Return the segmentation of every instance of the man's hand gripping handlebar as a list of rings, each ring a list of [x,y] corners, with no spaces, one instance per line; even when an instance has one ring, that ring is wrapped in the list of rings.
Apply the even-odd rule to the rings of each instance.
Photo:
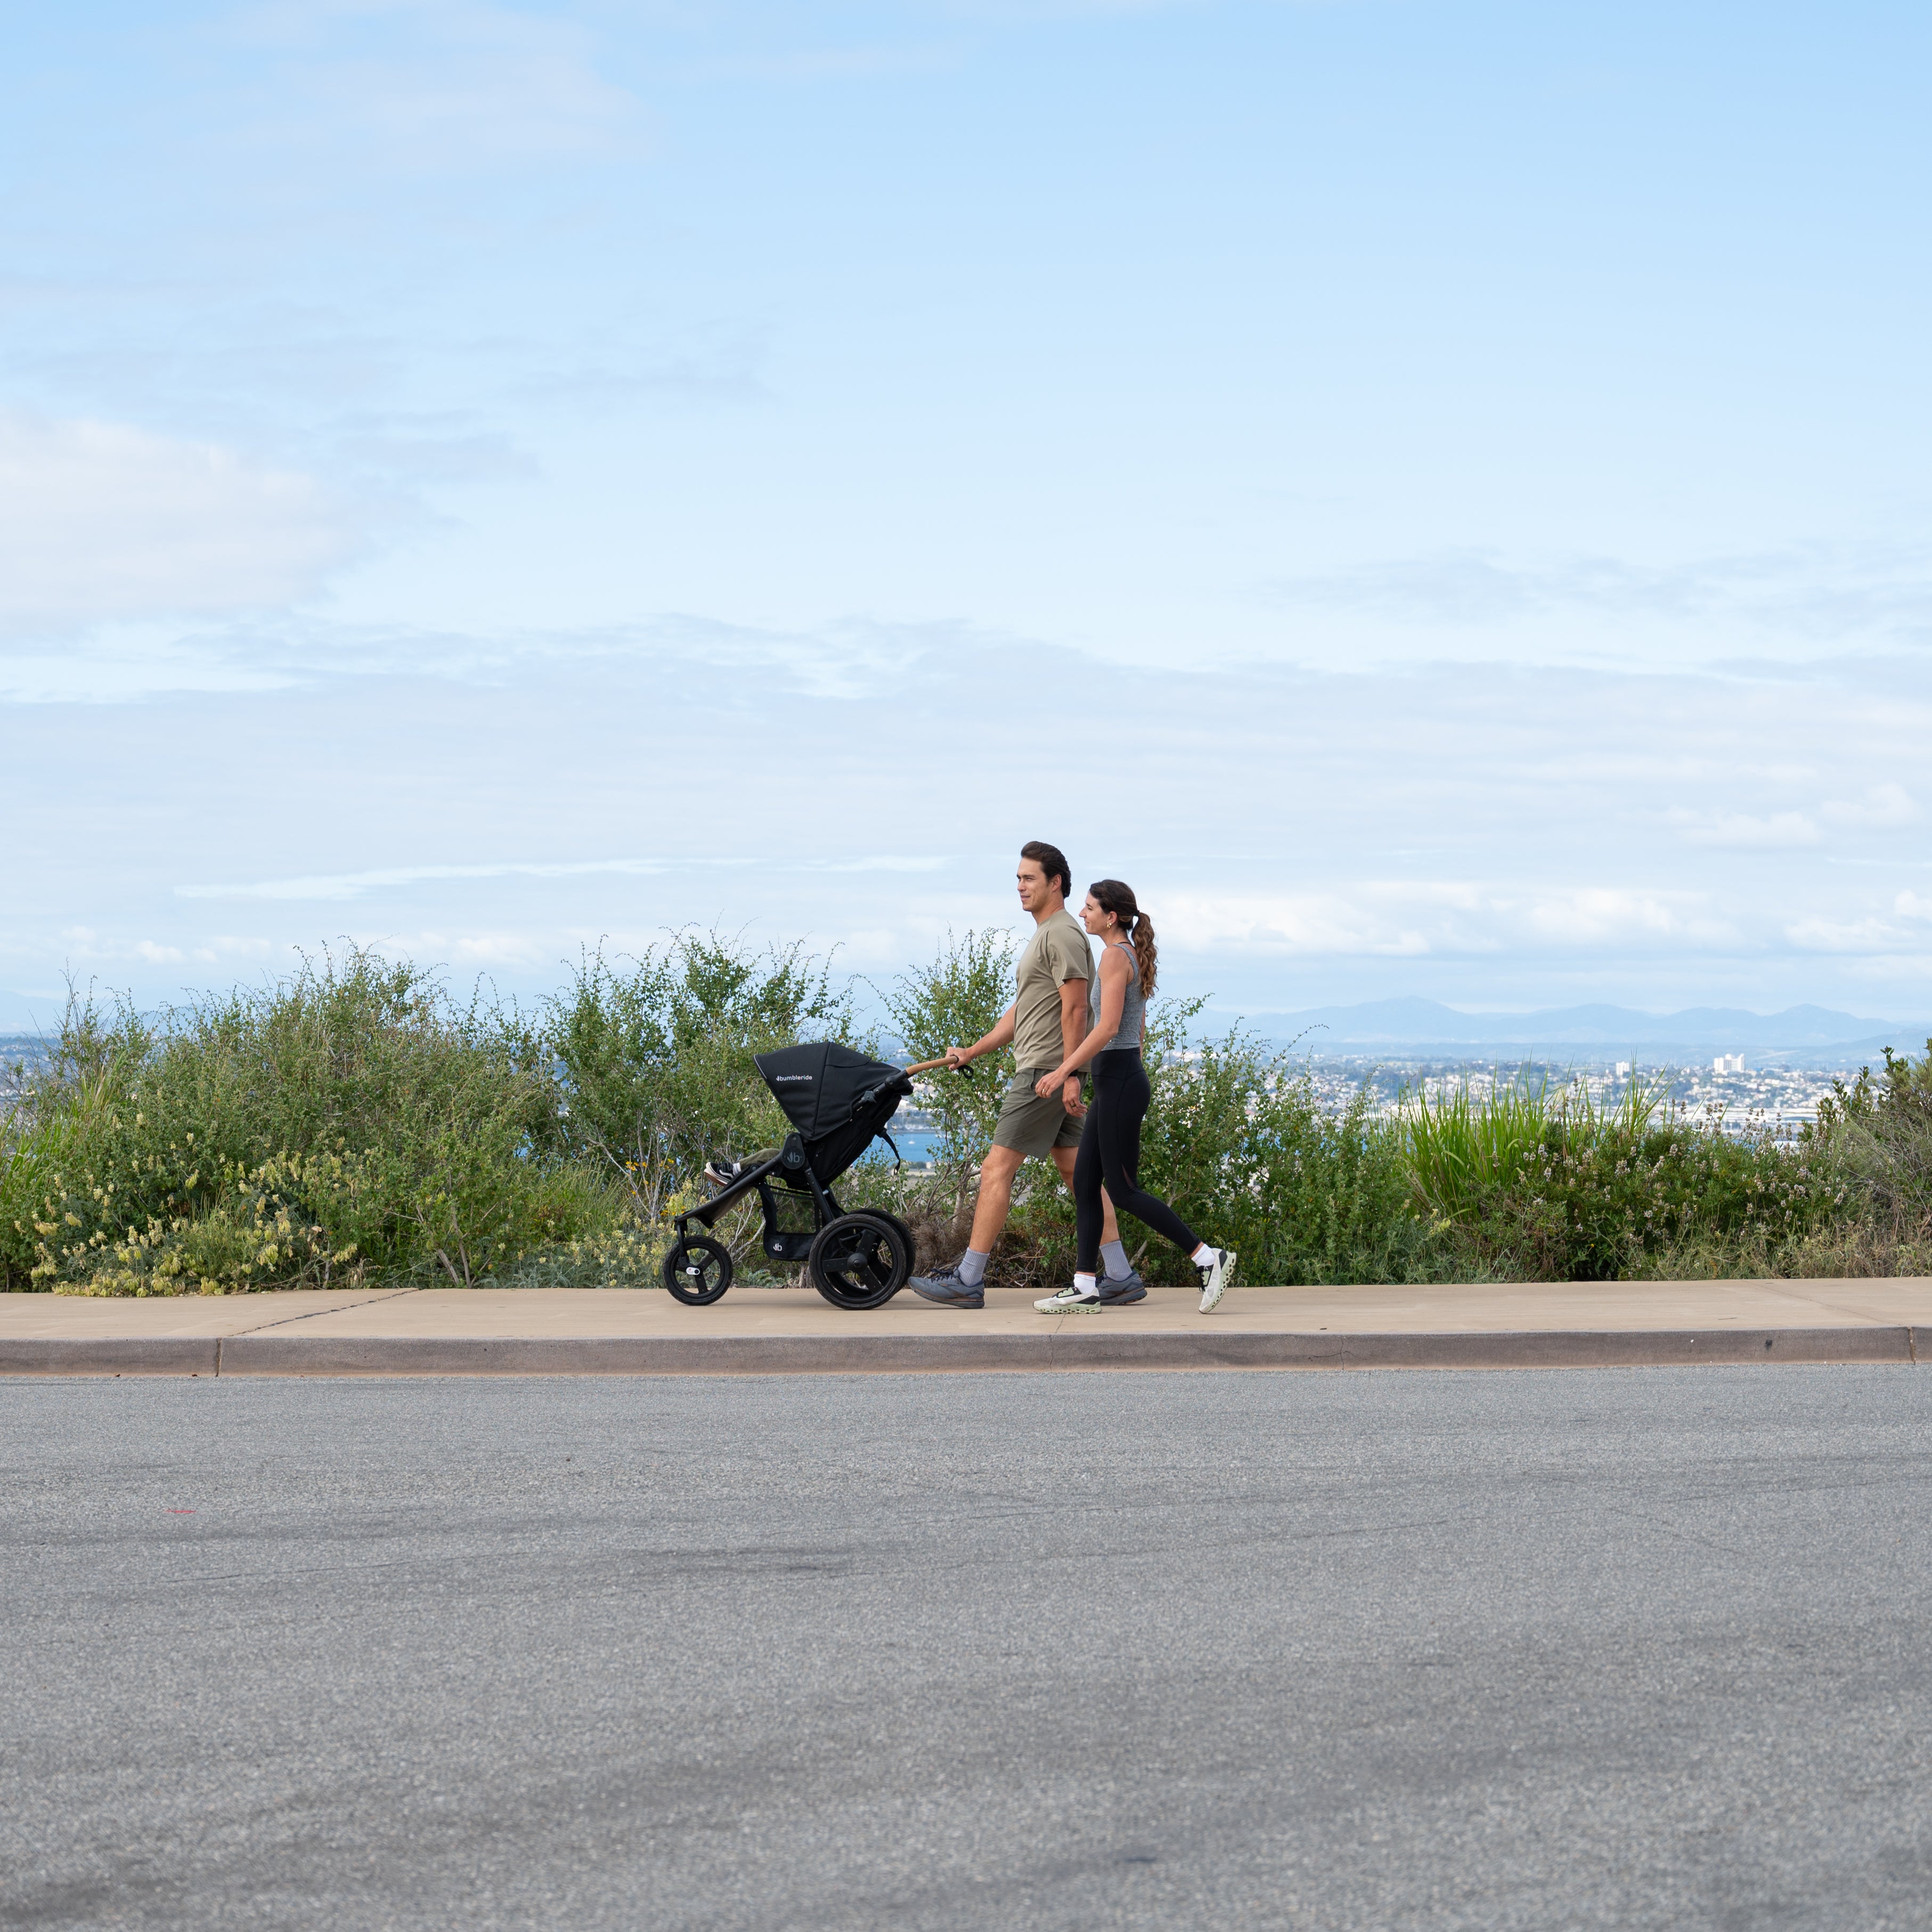
[[[970,1065],[964,1058],[963,1048],[948,1048],[945,1054],[939,1058],[909,1066],[902,1070],[909,1075],[934,1070],[943,1066],[970,1076]]]

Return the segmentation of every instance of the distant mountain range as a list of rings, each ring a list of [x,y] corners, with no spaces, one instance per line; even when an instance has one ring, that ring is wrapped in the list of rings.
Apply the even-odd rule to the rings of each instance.
[[[1605,1054],[1738,1052],[1781,1058],[1826,1051],[1848,1058],[1876,1058],[1887,1043],[1901,1052],[1924,1052],[1932,1022],[1894,1023],[1805,1004],[1768,1016],[1738,1009],[1700,1007],[1661,1015],[1600,1004],[1516,1012],[1464,1012],[1430,999],[1412,998],[1250,1016],[1250,1024],[1279,1040],[1302,1035],[1301,1047],[1314,1052],[1491,1048],[1516,1051],[1596,1048]]]

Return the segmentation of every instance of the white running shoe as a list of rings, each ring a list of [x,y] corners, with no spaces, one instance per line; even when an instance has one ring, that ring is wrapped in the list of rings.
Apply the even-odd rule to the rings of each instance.
[[[1089,1311],[1099,1310],[1103,1304],[1097,1288],[1085,1289],[1071,1284],[1052,1295],[1036,1300],[1034,1305],[1037,1311],[1053,1315],[1069,1310]]]
[[[1234,1251],[1216,1248],[1212,1250],[1214,1258],[1209,1264],[1196,1264],[1202,1280],[1202,1294],[1199,1311],[1205,1314],[1216,1307],[1232,1281],[1238,1256]]]

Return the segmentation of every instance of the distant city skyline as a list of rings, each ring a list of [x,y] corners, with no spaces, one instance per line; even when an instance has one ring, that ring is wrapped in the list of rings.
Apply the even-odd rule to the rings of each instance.
[[[634,952],[686,925],[807,945],[876,979],[930,957],[949,929],[1016,923],[1008,877],[1022,839],[1052,837],[1087,878],[1127,878],[1159,922],[1166,986],[1226,1018],[1411,996],[1468,1008],[1822,1005],[1904,1022],[1932,1005],[1932,272],[1924,9],[1702,8],[879,0],[790,9],[341,0],[89,2],[14,21],[0,89],[0,1030],[48,1023],[68,972],[152,1004],[292,967],[298,949],[363,940],[526,998],[554,988],[585,945]]]

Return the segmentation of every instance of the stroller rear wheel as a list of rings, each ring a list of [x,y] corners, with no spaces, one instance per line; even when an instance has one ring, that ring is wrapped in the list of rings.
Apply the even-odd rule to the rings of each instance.
[[[734,1267],[729,1252],[721,1243],[706,1237],[687,1235],[680,1238],[665,1256],[661,1268],[664,1286],[674,1298],[688,1306],[705,1306],[722,1298],[732,1282]]]
[[[875,1207],[868,1207],[855,1211],[883,1222],[895,1229],[904,1243],[909,1265],[916,1264],[917,1256],[917,1242],[910,1227],[901,1218],[886,1210]]]
[[[866,1213],[843,1214],[828,1221],[814,1240],[807,1263],[813,1282],[821,1296],[838,1307],[856,1310],[880,1306],[899,1291],[910,1275],[911,1252],[909,1244],[892,1220]]]

